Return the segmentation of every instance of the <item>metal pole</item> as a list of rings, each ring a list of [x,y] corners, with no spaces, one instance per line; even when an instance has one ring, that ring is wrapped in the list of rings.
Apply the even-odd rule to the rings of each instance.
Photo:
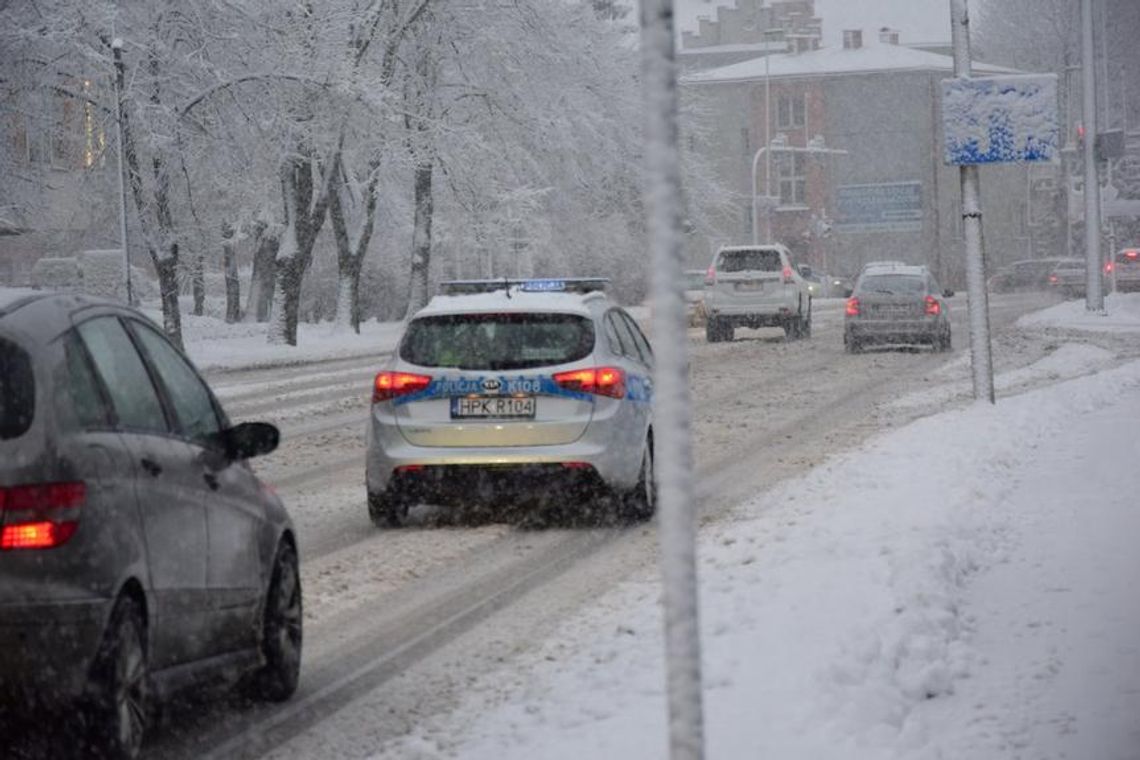
[[[771,112],[770,61],[771,51],[766,40],[765,49],[765,149],[771,144],[770,126],[771,122]],[[770,149],[765,156],[766,169],[765,190],[765,204],[770,203],[771,193],[771,174],[772,166]],[[766,207],[765,220],[765,243],[771,243],[771,209]]]
[[[752,242],[757,245],[760,241],[759,238],[758,217],[757,180],[757,176],[758,163],[761,156],[770,152],[767,145],[760,147],[755,153],[752,161],[751,174],[751,218]]]
[[[669,753],[671,760],[701,760],[704,755],[704,741],[696,552],[696,506],[692,473],[691,412],[682,274],[684,263],[681,229],[681,177],[677,141],[677,93],[674,42],[674,0],[641,0],[642,69],[648,116],[646,130],[648,228],[653,256],[653,334],[655,338],[654,400],[654,468],[659,489],[659,536],[662,560],[667,701],[669,712]]]
[[[1104,297],[1102,283],[1102,267],[1100,247],[1100,188],[1098,178],[1094,143],[1097,132],[1096,103],[1096,78],[1093,39],[1093,17],[1092,0],[1082,0],[1081,12],[1082,28],[1082,78],[1083,120],[1085,131],[1083,150],[1084,164],[1086,264],[1087,285],[1086,290],[1086,311],[1104,314]]]
[[[116,37],[111,44],[115,69],[114,92],[116,107],[116,115],[118,154],[118,184],[120,204],[119,214],[121,242],[123,251],[123,262],[128,306],[134,304],[128,240],[126,183],[125,179],[126,163],[124,158],[122,90],[125,84],[125,76],[122,55],[123,40]]]
[[[966,165],[960,168],[963,225],[966,248],[971,348],[974,394],[975,399],[995,402],[988,304],[985,277],[985,256],[978,166]],[[955,77],[969,78],[971,74],[969,20],[966,0],[951,0],[951,11]]]

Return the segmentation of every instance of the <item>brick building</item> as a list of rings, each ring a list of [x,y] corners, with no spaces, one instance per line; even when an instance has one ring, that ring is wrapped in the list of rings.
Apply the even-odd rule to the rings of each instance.
[[[771,224],[772,238],[788,245],[800,259],[824,270],[853,275],[866,260],[893,259],[929,264],[949,283],[962,278],[959,176],[956,168],[943,166],[940,147],[940,82],[954,73],[951,57],[898,44],[899,32],[883,29],[868,46],[861,30],[845,31],[843,47],[779,54],[689,74],[682,79],[683,97],[695,103],[703,123],[687,125],[694,149],[703,154],[738,198],[735,221],[726,229],[702,230],[690,237],[690,260],[695,266],[706,262],[715,246],[752,239],[754,214],[759,239]],[[984,167],[982,177],[987,245],[991,266],[1026,256],[1029,207],[1026,168]],[[975,63],[974,75],[1010,73],[1009,69]],[[761,154],[767,136],[775,143]],[[762,201],[770,188],[771,202],[753,202]]]

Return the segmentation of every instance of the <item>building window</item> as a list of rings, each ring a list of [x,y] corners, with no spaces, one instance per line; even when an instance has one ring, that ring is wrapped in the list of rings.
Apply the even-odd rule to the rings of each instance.
[[[805,106],[803,94],[793,96],[780,95],[778,99],[777,127],[781,129],[803,127],[805,126]]]
[[[780,206],[806,206],[806,156],[802,153],[786,153],[780,157],[777,168],[779,183]]]

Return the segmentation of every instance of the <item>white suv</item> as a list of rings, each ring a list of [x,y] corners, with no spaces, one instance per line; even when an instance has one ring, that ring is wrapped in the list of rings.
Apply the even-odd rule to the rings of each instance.
[[[706,335],[709,342],[732,341],[735,327],[783,327],[789,340],[809,337],[811,333],[811,295],[808,282],[792,264],[789,251],[779,244],[720,247],[707,272],[704,295],[705,310],[707,315]]]

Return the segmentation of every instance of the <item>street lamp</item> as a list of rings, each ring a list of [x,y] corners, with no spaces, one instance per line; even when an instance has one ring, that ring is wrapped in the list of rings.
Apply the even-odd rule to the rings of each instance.
[[[773,152],[815,154],[813,155],[847,155],[848,150],[828,148],[822,135],[817,135],[810,139],[806,147],[788,146],[786,135],[780,132],[770,144],[761,147],[754,155],[752,163],[751,181],[752,199],[752,235],[754,244],[759,243],[757,212],[758,200],[756,192],[757,181],[756,176],[759,160],[763,156],[768,157],[768,164],[770,168],[770,157]],[[766,231],[765,242],[771,243],[771,208],[766,213],[765,221]],[[766,189],[765,202],[770,206],[772,202],[770,172],[765,184]]]

